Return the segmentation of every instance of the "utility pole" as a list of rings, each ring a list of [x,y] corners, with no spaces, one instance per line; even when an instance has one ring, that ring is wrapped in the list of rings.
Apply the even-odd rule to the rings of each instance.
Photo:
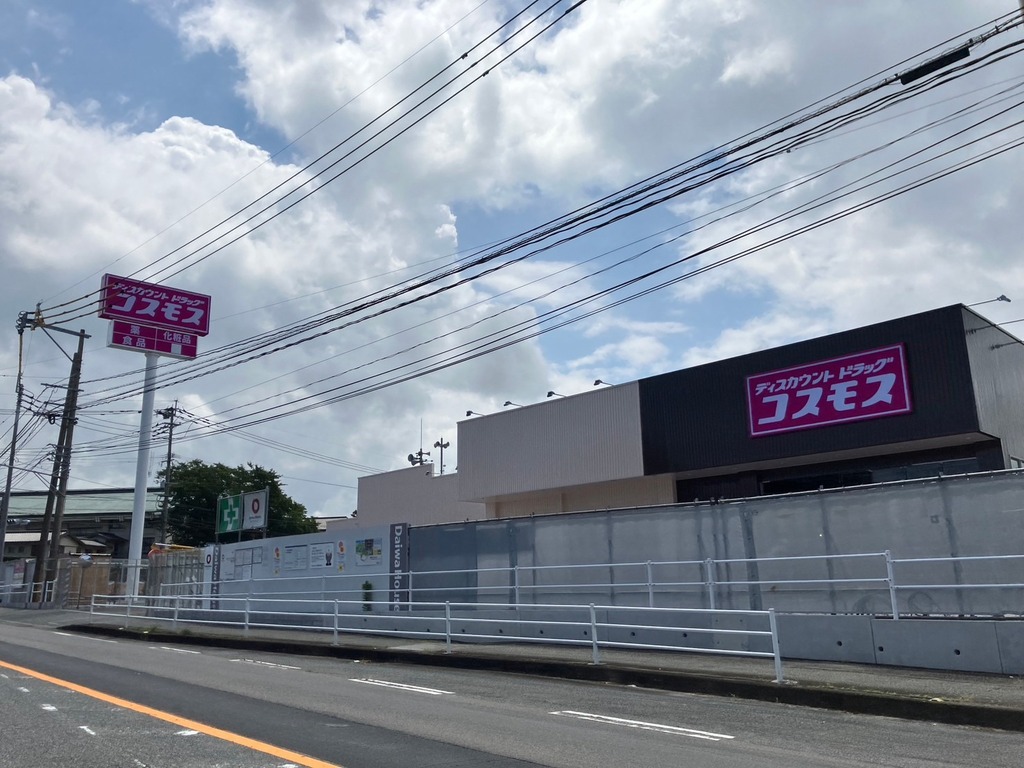
[[[64,420],[66,424],[66,431],[64,447],[61,458],[60,475],[53,524],[53,535],[50,542],[46,582],[53,581],[57,576],[60,553],[60,539],[63,523],[70,469],[71,451],[73,440],[74,427],[77,422],[77,406],[85,339],[88,337],[83,329],[78,334],[78,347],[73,359],[65,406]]]
[[[167,544],[167,539],[169,504],[169,496],[171,488],[172,456],[173,434],[176,425],[175,420],[177,408],[177,400],[173,406],[156,411],[156,415],[169,420],[168,429],[168,445],[165,469],[164,488],[161,523],[161,542]]]
[[[22,364],[23,360],[23,335],[25,327],[29,323],[27,310],[19,313],[16,325],[19,339],[18,368],[16,383],[16,401],[4,495],[0,501],[0,586],[4,585],[6,580],[4,564],[6,533],[16,454],[16,449],[19,430],[19,419],[23,396]]]
[[[43,519],[40,542],[36,554],[36,574],[42,577],[42,590],[40,602],[45,602],[46,584],[55,576],[56,561],[59,557],[61,528],[70,466],[70,457],[74,427],[77,417],[77,400],[85,338],[89,338],[85,331],[73,332],[53,326],[52,330],[78,336],[78,348],[73,358],[58,440],[55,452],[49,492]],[[40,326],[44,331],[49,335],[46,326]]]

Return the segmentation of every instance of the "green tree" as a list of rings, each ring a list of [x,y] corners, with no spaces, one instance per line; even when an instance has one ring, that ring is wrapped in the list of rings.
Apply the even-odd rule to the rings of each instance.
[[[221,463],[209,464],[200,460],[172,464],[168,511],[168,530],[174,543],[192,546],[201,546],[214,542],[218,497],[269,488],[268,536],[272,537],[314,532],[318,529],[316,521],[308,515],[306,508],[284,492],[277,472],[249,463],[244,466],[230,467]],[[243,539],[261,536],[261,531],[243,531]],[[157,477],[163,479],[166,473],[162,470]],[[230,540],[237,540],[237,534],[231,534]]]

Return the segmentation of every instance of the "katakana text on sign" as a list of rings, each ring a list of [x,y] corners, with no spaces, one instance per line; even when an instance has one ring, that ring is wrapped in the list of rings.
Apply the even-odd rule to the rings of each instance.
[[[99,317],[109,319],[122,320],[198,336],[206,336],[209,332],[211,298],[206,295],[106,274],[103,278]]]
[[[753,437],[908,413],[912,410],[904,348],[901,344],[786,369],[750,376],[746,381],[750,432]]]

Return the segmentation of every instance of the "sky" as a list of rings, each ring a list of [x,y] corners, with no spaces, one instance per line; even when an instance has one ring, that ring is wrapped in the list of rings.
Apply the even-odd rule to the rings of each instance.
[[[106,346],[109,322],[95,314],[101,276],[108,273],[211,295],[211,330],[194,361],[159,360],[155,408],[179,407],[172,448],[175,460],[257,464],[278,471],[289,494],[316,516],[346,516],[356,509],[358,476],[410,466],[407,457],[422,448],[441,472],[437,442],[446,442],[444,473],[458,471],[457,423],[474,414],[590,391],[596,380],[618,383],[947,305],[964,302],[1014,333],[1024,315],[1020,245],[1024,37],[1015,0],[820,2],[816,0],[586,0],[582,3],[481,0],[144,1],[9,0],[0,5],[0,303],[0,443],[10,443],[19,361],[18,312],[35,310],[48,327],[87,333],[69,487],[80,489],[134,485],[145,355]],[[36,327],[21,335],[25,400],[15,461],[14,490],[46,488],[75,337]],[[898,76],[969,42],[970,56],[904,85]],[[156,416],[149,467],[151,485],[167,456],[167,420]]]

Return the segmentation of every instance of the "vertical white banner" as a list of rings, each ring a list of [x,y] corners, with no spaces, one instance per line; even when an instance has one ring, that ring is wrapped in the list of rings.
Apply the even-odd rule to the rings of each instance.
[[[268,495],[268,489],[258,491],[242,493],[242,509],[243,517],[242,530],[260,529],[266,527],[269,502]]]

